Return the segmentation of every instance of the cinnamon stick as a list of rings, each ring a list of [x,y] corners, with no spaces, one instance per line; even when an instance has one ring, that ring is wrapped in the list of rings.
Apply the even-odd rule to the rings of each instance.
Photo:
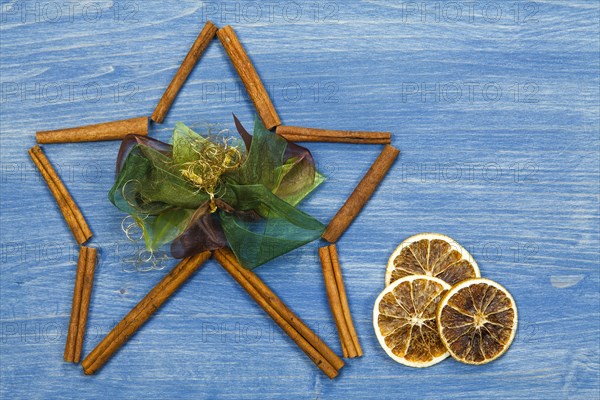
[[[82,292],[83,284],[87,260],[87,247],[81,246],[80,248],[75,283],[72,304],[71,314],[69,324],[67,337],[64,354],[64,360],[68,362],[75,362],[74,358],[79,324],[79,320]]]
[[[356,353],[359,357],[363,355],[362,347],[361,348],[351,315],[344,283],[337,249],[335,244],[328,245],[333,272],[335,278],[345,321]]]
[[[86,256],[86,267],[83,281],[78,321],[77,338],[75,348],[74,362],[78,363],[80,360],[83,346],[83,342],[86,328],[87,320],[93,285],[97,256],[97,248],[88,248]]]
[[[204,27],[195,41],[164,94],[150,118],[157,123],[162,123],[178,93],[202,55],[217,32],[217,27],[211,21],[207,21]]]
[[[259,76],[231,26],[227,26],[217,31],[217,35],[230,58],[234,67],[238,73],[265,127],[270,129],[281,124],[280,120],[268,94]]]
[[[112,356],[154,313],[187,279],[191,277],[194,273],[204,262],[210,258],[211,253],[207,251],[184,259],[180,262],[138,303],[96,347],[84,360],[82,363],[83,370],[85,374],[92,374],[99,370]]]
[[[239,265],[232,252],[226,248],[215,251],[215,258],[222,266],[247,292],[257,303],[288,335],[322,371],[332,380],[338,375],[338,371],[344,364],[342,360],[318,338],[316,334],[301,321],[255,274]]]
[[[377,144],[391,144],[391,132],[348,131],[344,130],[332,130],[280,125],[276,129],[276,133],[289,141],[298,142],[325,142],[348,143]]]
[[[283,316],[286,321],[326,358],[333,367],[338,370],[343,367],[344,363],[319,337],[314,331],[313,331],[282,302],[276,295],[256,274],[240,265],[232,252],[228,249],[223,249],[215,253],[215,257],[226,258],[231,265],[235,266],[242,275],[279,314]]]
[[[349,197],[328,225],[322,237],[331,243],[335,243],[350,225],[360,212],[385,176],[399,154],[399,150],[390,145],[386,145],[383,150]]]
[[[92,234],[81,212],[69,193],[40,147],[36,145],[28,151],[31,158],[47,184],[61,211],[78,244],[82,244],[91,238]]]
[[[352,358],[358,356],[358,353],[354,346],[348,326],[346,322],[340,296],[333,269],[329,246],[324,247],[319,248],[319,254],[327,293],[330,306],[337,328],[343,352],[343,356],[346,358]]]
[[[36,133],[36,141],[41,144],[64,143],[68,143],[98,141],[120,140],[129,134],[148,135],[148,117],[135,118],[83,126],[65,129],[46,131],[40,131]]]
[[[64,361],[77,363],[80,361],[87,320],[88,313],[93,284],[93,280],[97,254],[97,249],[81,246],[80,249],[73,298],[72,307],[67,338],[65,348],[64,357]]]

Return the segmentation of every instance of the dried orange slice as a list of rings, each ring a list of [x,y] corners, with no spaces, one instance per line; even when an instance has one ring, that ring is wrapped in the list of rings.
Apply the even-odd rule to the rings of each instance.
[[[441,361],[449,355],[439,336],[436,323],[436,308],[442,296],[450,287],[447,283],[437,278],[420,275],[413,275],[399,279],[382,291],[375,302],[373,314],[373,322],[375,331],[380,344],[389,356],[398,362],[411,367],[428,367]]]
[[[400,278],[411,275],[418,274],[436,277],[443,280],[451,285],[455,284],[466,279],[480,277],[480,272],[477,264],[469,252],[454,240],[444,235],[433,233],[423,233],[411,237],[402,242],[390,257],[388,263],[385,278],[386,286]]]
[[[437,315],[438,331],[443,342],[454,359],[469,364],[485,364],[501,356],[510,346],[514,338],[517,327],[517,309],[514,300],[508,291],[499,284],[488,279],[477,278],[464,281],[455,286],[445,294],[438,306]]]

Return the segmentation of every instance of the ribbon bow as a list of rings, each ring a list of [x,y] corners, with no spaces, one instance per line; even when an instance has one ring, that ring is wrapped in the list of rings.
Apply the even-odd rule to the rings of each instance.
[[[109,194],[110,201],[121,210],[131,215],[142,229],[146,247],[151,251],[171,242],[171,253],[176,259],[229,246],[244,267],[252,269],[320,237],[325,227],[318,221],[295,206],[325,180],[316,169],[314,159],[308,150],[269,131],[256,118],[253,136],[248,133],[234,115],[235,124],[246,148],[245,158],[236,160],[235,152],[225,153],[218,177],[200,175],[188,167],[198,162],[200,153],[196,150],[211,142],[181,123],[176,124],[173,134],[173,146],[145,136],[129,135],[123,140],[117,159],[117,179]],[[216,185],[216,191],[205,190],[211,183]]]

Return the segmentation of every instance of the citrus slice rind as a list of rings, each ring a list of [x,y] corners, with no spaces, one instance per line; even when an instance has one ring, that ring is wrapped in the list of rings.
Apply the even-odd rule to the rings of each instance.
[[[421,275],[413,275],[399,279],[383,290],[375,301],[373,313],[373,324],[375,332],[380,344],[389,356],[397,362],[412,367],[428,367],[441,361],[449,355],[443,343],[439,337],[436,321],[437,305],[445,292],[451,288],[447,283],[437,278]]]
[[[405,276],[416,275],[425,275],[439,278],[452,285],[467,279],[481,277],[479,267],[469,252],[453,239],[445,235],[434,233],[422,233],[410,237],[402,242],[392,254],[388,261],[385,278],[385,286],[389,285],[396,280]]]
[[[443,297],[439,303],[436,312],[439,336],[452,357],[458,361],[468,364],[479,365],[487,363],[496,359],[506,352],[515,337],[517,327],[518,315],[515,301],[508,291],[501,285],[488,279],[478,278],[464,281],[452,287]]]

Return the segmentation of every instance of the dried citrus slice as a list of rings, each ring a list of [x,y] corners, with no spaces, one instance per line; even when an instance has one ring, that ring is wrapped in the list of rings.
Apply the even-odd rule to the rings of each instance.
[[[445,294],[439,304],[437,311],[438,330],[441,338],[453,358],[459,361],[469,364],[484,364],[498,358],[506,351],[513,341],[517,327],[517,309],[513,298],[507,290],[499,284],[488,279],[477,278],[464,281],[455,286]]]
[[[389,356],[398,362],[411,367],[428,367],[441,361],[449,355],[439,336],[436,323],[436,308],[442,296],[451,287],[447,283],[437,278],[421,275],[413,275],[399,279],[382,291],[376,300],[373,313],[373,324],[379,342]]]
[[[402,242],[389,258],[385,279],[386,286],[398,279],[408,275],[421,274],[439,278],[452,285],[469,278],[480,277],[480,272],[477,264],[469,252],[454,240],[444,235],[433,233],[423,233],[411,237]]]

